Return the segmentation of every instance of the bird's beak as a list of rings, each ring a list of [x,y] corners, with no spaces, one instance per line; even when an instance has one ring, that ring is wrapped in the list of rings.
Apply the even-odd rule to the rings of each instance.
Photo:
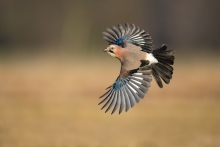
[[[102,50],[105,52],[107,52],[107,49]]]

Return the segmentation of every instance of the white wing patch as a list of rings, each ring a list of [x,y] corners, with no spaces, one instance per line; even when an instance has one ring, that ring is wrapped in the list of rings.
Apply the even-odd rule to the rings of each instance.
[[[136,93],[138,92],[134,89],[129,85],[128,85],[131,90]]]
[[[143,84],[142,83],[136,80],[132,79],[130,80],[133,81],[139,84]]]
[[[136,87],[137,88],[141,88],[135,84],[134,83],[130,81],[130,83]]]
[[[141,77],[135,77],[135,76],[133,77],[141,80],[143,80],[143,78]]]
[[[144,75],[141,73],[134,73],[134,75]]]

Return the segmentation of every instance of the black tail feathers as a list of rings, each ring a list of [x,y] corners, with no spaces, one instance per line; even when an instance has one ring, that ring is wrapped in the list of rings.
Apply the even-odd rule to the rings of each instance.
[[[155,79],[159,87],[162,88],[163,86],[161,79],[167,84],[169,84],[170,80],[172,79],[173,69],[172,65],[174,64],[174,50],[167,50],[167,46],[165,44],[160,47],[154,50],[153,51],[152,53],[154,57],[158,60],[158,63],[152,64],[152,72],[153,76]]]

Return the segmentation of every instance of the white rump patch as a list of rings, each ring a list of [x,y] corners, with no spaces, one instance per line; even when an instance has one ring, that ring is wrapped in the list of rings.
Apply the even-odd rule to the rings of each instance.
[[[158,63],[158,60],[154,57],[152,53],[148,53],[150,54],[147,54],[146,60],[148,60],[150,62],[149,65],[156,63]]]

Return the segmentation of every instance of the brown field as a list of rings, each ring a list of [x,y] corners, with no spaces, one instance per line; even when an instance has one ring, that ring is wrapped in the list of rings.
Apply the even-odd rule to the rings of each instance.
[[[106,60],[101,59],[87,58],[89,61],[74,59],[57,60],[53,59],[21,60],[15,59],[12,61],[0,61],[0,147],[220,147],[220,70],[219,66],[220,60],[216,61],[193,60],[185,62],[176,60],[174,76],[170,84],[165,85],[163,89],[158,88],[154,80],[148,93],[142,101],[127,112],[123,112],[120,116],[116,113],[113,115],[100,110],[101,106],[96,105],[100,102],[99,96],[105,92],[105,88],[112,84],[119,72],[119,62],[106,55]]]

